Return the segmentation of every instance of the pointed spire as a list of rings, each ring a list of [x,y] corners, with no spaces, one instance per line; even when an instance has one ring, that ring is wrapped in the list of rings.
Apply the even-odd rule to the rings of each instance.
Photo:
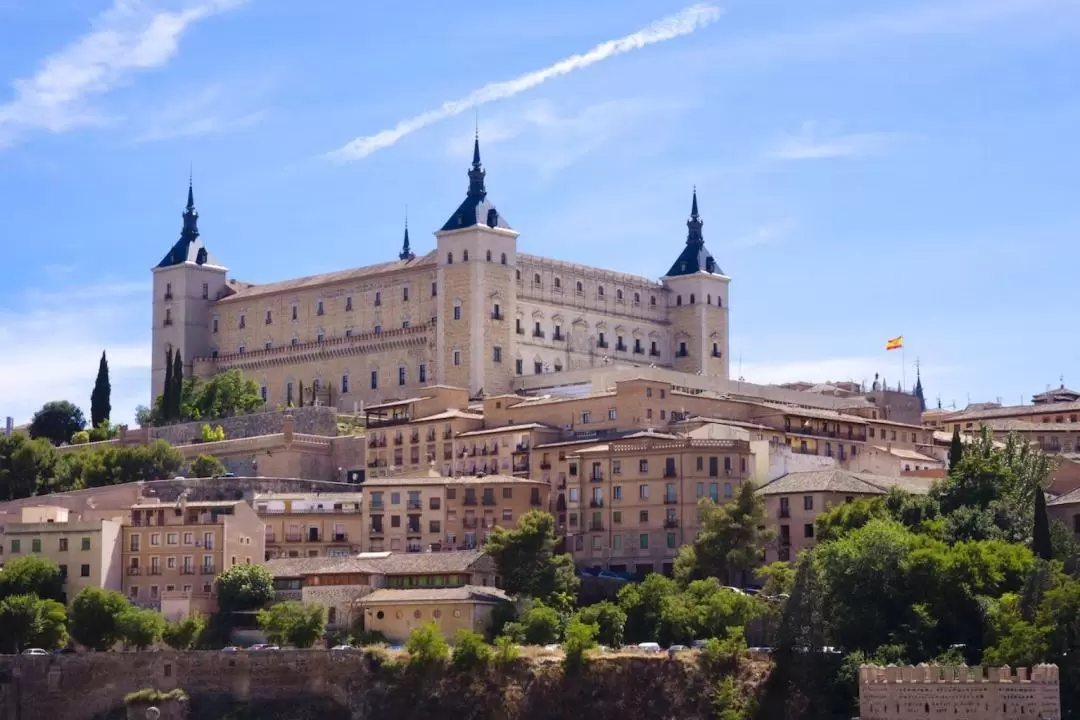
[[[691,213],[690,219],[687,221],[688,233],[686,244],[691,245],[704,246],[704,241],[702,232],[703,222],[700,218],[698,207],[698,203],[695,184],[693,191],[693,195]]]
[[[411,251],[409,235],[407,214],[406,213],[403,245],[402,250],[399,254],[399,259],[403,261],[411,260],[415,258],[415,254]]]
[[[474,145],[472,163],[471,168],[468,173],[470,182],[468,196],[482,200],[486,197],[486,191],[484,180],[486,174],[482,167],[480,155],[478,129],[474,137]]]
[[[183,225],[181,239],[192,243],[199,235],[199,231],[197,226],[198,214],[195,208],[193,193],[193,179],[189,170],[189,184],[187,200],[185,211],[182,216],[183,220]]]

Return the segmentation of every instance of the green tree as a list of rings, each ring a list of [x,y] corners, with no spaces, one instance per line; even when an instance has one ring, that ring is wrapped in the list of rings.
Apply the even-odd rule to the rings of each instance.
[[[757,494],[755,485],[748,481],[741,485],[735,498],[730,502],[719,506],[706,497],[699,501],[700,530],[692,545],[683,546],[675,561],[675,575],[683,584],[695,579],[710,577],[720,578],[728,582],[745,582],[748,574],[758,565],[766,545],[775,534],[768,526],[763,499]]]
[[[557,642],[562,633],[563,618],[556,609],[537,602],[523,616],[520,622],[522,639],[526,644],[535,645],[542,645]]]
[[[596,641],[613,648],[619,648],[623,643],[627,614],[625,610],[617,604],[609,601],[604,601],[580,609],[577,616],[580,621],[589,625],[595,625],[597,629]]]
[[[270,642],[289,645],[298,648],[310,648],[324,635],[326,624],[325,610],[322,605],[292,601],[288,601],[275,604],[258,612],[258,621],[260,629],[265,633]]]
[[[184,383],[183,359],[179,347],[174,354],[174,364],[171,381],[174,385],[170,394],[171,406],[169,410],[170,417],[175,420],[183,419],[182,408],[181,404],[183,397]]]
[[[950,472],[954,468],[958,466],[963,457],[963,445],[958,425],[954,427],[948,457]]]
[[[194,477],[201,478],[206,478],[217,477],[226,473],[226,468],[218,459],[211,455],[207,454],[201,454],[191,463],[191,472]]]
[[[34,414],[29,429],[30,438],[44,438],[56,446],[69,442],[74,433],[84,429],[86,422],[82,411],[75,405],[67,401],[53,401],[47,403]]]
[[[44,599],[31,594],[9,595],[0,601],[0,653],[17,653],[27,648],[39,648],[51,650],[63,647],[67,642],[67,620],[64,605],[54,600]]]
[[[164,617],[158,612],[153,610],[130,605],[116,616],[115,625],[120,640],[127,649],[145,650],[151,647],[161,640],[165,627]]]
[[[1053,547],[1049,519],[1046,506],[1045,494],[1041,487],[1035,489],[1033,533],[1032,549],[1035,555],[1044,560],[1050,560],[1053,556]]]
[[[790,562],[784,562],[776,561],[757,569],[757,577],[762,586],[761,594],[767,597],[785,594],[790,594],[795,578],[795,569]]]
[[[437,625],[433,622],[427,622],[414,629],[406,641],[405,648],[409,655],[409,663],[414,666],[425,667],[445,663],[450,657],[449,647]]]
[[[183,619],[166,623],[162,636],[163,641],[175,650],[189,650],[195,648],[206,627],[206,618],[199,613],[193,613]]]
[[[219,608],[224,613],[261,609],[274,599],[274,582],[273,575],[263,565],[234,565],[217,576],[216,581]]]
[[[556,554],[555,520],[548,512],[531,511],[519,517],[516,529],[510,530],[496,527],[485,546],[487,553],[494,559],[505,590],[510,594],[535,598],[560,609],[567,609],[571,606],[580,582],[571,556],[567,554]]]
[[[73,434],[70,443],[72,445],[88,444],[90,441],[90,432],[83,430]]]
[[[663,615],[665,600],[679,593],[679,588],[674,580],[656,573],[651,573],[642,582],[625,585],[618,593],[618,602],[627,614],[625,633],[626,639],[633,643],[642,642],[659,641],[663,632]]]
[[[32,440],[22,433],[15,433],[10,436],[0,435],[0,500],[11,500],[24,498],[53,490],[53,481],[60,456],[57,450],[48,440],[41,438]]]
[[[105,351],[103,351],[99,364],[98,372],[91,396],[91,425],[95,428],[100,427],[103,423],[108,424],[111,416],[111,387],[108,364]]]
[[[59,567],[54,561],[46,559],[34,554],[30,554],[16,557],[6,562],[0,575],[0,598],[23,595],[31,595],[42,599],[63,600],[63,581]]]
[[[152,425],[153,421],[153,413],[151,409],[145,405],[136,405],[134,418],[136,423],[139,427],[148,427]]]
[[[130,604],[124,596],[115,591],[110,591],[95,587],[86,587],[74,598],[69,611],[69,623],[71,635],[81,644],[91,649],[101,651],[107,650],[124,638],[117,621],[120,615],[130,608]]]
[[[566,629],[566,637],[563,646],[564,654],[564,667],[567,672],[575,672],[581,669],[587,659],[587,651],[595,647],[598,630],[596,625],[585,623],[575,616],[570,621]]]
[[[484,638],[479,634],[465,629],[461,629],[456,632],[452,655],[452,663],[454,667],[463,670],[476,670],[484,668],[490,663],[492,654],[491,648],[484,642]]]

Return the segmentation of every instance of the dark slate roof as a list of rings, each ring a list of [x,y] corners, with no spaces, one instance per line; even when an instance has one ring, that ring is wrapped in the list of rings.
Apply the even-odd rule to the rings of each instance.
[[[711,254],[705,246],[702,232],[703,222],[699,217],[696,188],[693,195],[691,218],[687,221],[688,233],[685,247],[668,272],[666,277],[690,275],[700,272],[723,275],[722,271]]]
[[[217,260],[209,252],[200,238],[197,222],[199,216],[195,209],[193,197],[193,189],[190,183],[186,208],[182,216],[183,222],[181,236],[161,261],[157,267],[168,267],[183,264],[189,262],[201,265],[218,265]]]
[[[473,163],[468,173],[470,182],[467,196],[442,227],[440,231],[449,231],[484,225],[495,228],[510,229],[510,225],[498,212],[493,203],[488,200],[484,179],[486,174],[480,162],[478,136],[474,141]]]

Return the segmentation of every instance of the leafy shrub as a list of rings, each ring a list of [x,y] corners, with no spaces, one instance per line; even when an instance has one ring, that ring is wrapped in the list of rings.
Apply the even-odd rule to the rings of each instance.
[[[130,693],[125,696],[125,704],[153,704],[171,700],[177,700],[186,701],[188,697],[187,693],[183,690],[179,688],[168,691],[160,691],[153,688],[144,688],[144,689]]]
[[[729,676],[718,683],[713,696],[713,706],[716,713],[717,720],[745,720],[752,716],[750,704],[735,680]]]
[[[474,670],[486,667],[490,662],[492,653],[490,648],[484,641],[480,634],[463,629],[457,632],[452,654],[452,663],[454,667],[463,670]]]
[[[519,659],[520,655],[520,650],[517,643],[514,638],[508,635],[501,635],[495,639],[494,648],[493,658],[498,665],[507,665]]]
[[[409,655],[409,665],[414,666],[427,666],[445,663],[449,659],[450,650],[437,625],[433,622],[428,622],[416,628],[410,635],[406,643],[405,647]]]
[[[350,636],[350,644],[359,647],[378,645],[388,645],[389,641],[384,634],[378,631],[369,630],[365,630],[361,628],[354,628]]]
[[[567,673],[579,670],[584,664],[586,660],[586,651],[596,646],[596,636],[599,628],[595,625],[583,623],[576,617],[571,620],[566,629],[566,637],[563,647],[565,653],[564,668]]]
[[[78,445],[90,443],[90,433],[85,430],[81,430],[74,433],[71,438],[70,445]]]
[[[712,638],[707,641],[702,651],[702,662],[706,670],[712,673],[730,673],[737,670],[741,661],[748,653],[748,648],[745,642],[743,628],[739,627],[729,628],[726,638]]]

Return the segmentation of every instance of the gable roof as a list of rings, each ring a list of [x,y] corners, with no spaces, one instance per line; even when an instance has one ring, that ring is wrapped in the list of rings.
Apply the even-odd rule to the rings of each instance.
[[[831,469],[788,473],[765,484],[758,489],[757,493],[764,496],[821,492],[873,495],[885,495],[891,487],[897,487],[914,494],[926,494],[932,481],[924,478],[908,478],[897,476],[886,476],[867,473],[857,473],[835,468]]]
[[[511,601],[510,597],[503,591],[494,587],[468,585],[456,588],[430,588],[384,589],[377,590],[359,600],[363,605],[374,604],[407,603],[470,602],[500,603]]]

